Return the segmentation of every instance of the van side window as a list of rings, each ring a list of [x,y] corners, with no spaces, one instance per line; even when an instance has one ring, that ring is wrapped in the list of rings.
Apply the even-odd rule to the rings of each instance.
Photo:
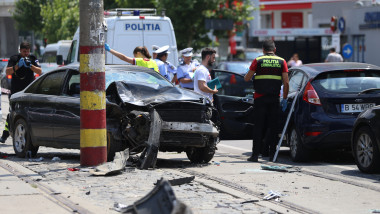
[[[69,53],[67,57],[67,64],[75,62],[75,52],[77,49],[77,45],[78,41],[77,40],[73,40],[70,48]],[[78,60],[79,63],[79,58]],[[79,53],[78,56],[79,57]]]

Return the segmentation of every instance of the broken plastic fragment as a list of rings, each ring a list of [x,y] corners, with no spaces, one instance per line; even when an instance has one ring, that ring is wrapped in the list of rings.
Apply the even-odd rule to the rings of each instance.
[[[52,161],[59,161],[62,160],[58,157],[54,157],[53,156]]]
[[[79,171],[81,169],[77,168],[66,168],[70,171]]]

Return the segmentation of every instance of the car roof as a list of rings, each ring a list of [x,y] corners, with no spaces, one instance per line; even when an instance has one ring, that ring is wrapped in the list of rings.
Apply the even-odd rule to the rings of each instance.
[[[358,69],[373,70],[380,70],[380,67],[371,64],[352,62],[337,62],[335,63],[318,63],[306,64],[288,69],[291,70],[302,70],[312,77],[314,77],[321,73],[326,72],[344,70],[354,70]]]

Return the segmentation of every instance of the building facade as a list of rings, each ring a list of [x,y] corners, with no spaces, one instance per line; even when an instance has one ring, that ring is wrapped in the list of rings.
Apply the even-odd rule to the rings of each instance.
[[[380,65],[380,61],[376,59],[376,53],[380,46],[375,42],[377,38],[380,38],[380,5],[379,1],[373,0],[351,1],[353,0],[311,0],[307,1],[301,0],[253,0],[254,4],[261,9],[253,13],[255,19],[250,22],[249,35],[249,39],[246,46],[260,48],[263,40],[267,38],[273,38],[276,42],[278,56],[279,55],[288,60],[294,53],[298,53],[301,59],[305,63],[310,63],[323,62],[331,47],[335,47],[337,51],[346,56],[345,61],[363,62]],[[336,30],[331,29],[333,15],[336,20],[333,24]],[[352,53],[348,54],[352,49]]]
[[[11,12],[14,11],[15,4],[16,0],[0,0],[0,58],[5,58],[17,53],[18,48],[19,44],[19,36],[18,31],[15,26],[15,21],[13,20]]]

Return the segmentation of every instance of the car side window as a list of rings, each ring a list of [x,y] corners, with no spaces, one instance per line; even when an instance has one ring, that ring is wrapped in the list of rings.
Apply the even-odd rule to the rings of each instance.
[[[246,82],[244,81],[244,77],[237,74],[227,72],[219,71],[215,71],[215,78],[218,78],[222,86],[222,88],[218,89],[218,91],[217,95],[221,95],[234,96],[243,97],[252,96],[252,95],[254,91],[252,82]]]
[[[65,89],[67,95],[75,97],[79,97],[80,95],[80,74],[79,72],[74,70],[70,70],[70,76],[68,80],[68,84]]]
[[[62,87],[63,82],[66,72],[66,70],[59,70],[61,71],[54,72],[47,75],[38,86],[36,89],[35,93],[40,94],[55,95],[59,95]]]
[[[289,93],[292,93],[297,91],[305,85],[306,78],[303,72],[299,71],[300,70],[296,70],[292,72],[289,79]]]

